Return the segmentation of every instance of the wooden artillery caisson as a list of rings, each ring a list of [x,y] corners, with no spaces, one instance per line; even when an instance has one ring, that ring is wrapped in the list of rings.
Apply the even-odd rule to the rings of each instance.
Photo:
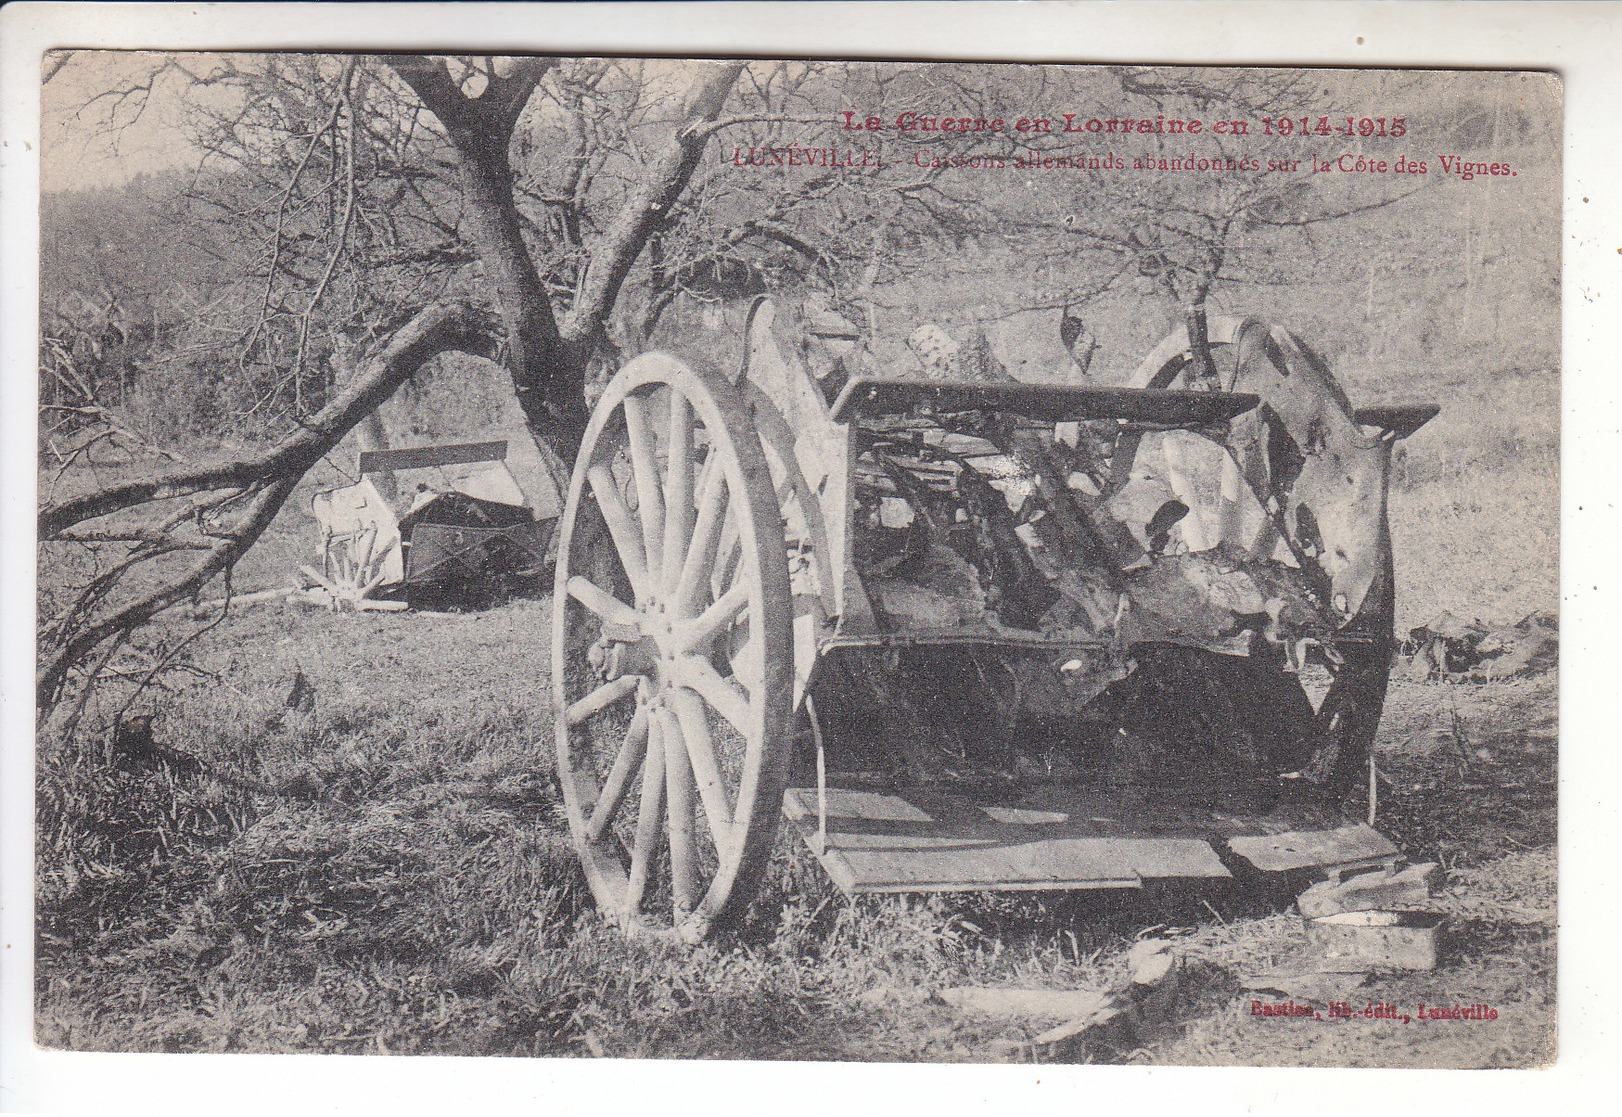
[[[1226,878],[1236,871],[1329,871],[1396,860],[1396,848],[1365,824],[1347,824],[1338,804],[1365,774],[1391,656],[1393,578],[1385,496],[1391,446],[1435,413],[1429,406],[1355,411],[1318,358],[1285,331],[1251,320],[1217,318],[1167,338],[1122,389],[976,380],[820,379],[807,370],[811,341],[763,301],[751,312],[744,365],[733,377],[661,352],[635,358],[607,386],[586,432],[561,524],[552,637],[558,769],[575,842],[599,905],[631,929],[698,939],[745,908],[769,859],[781,809],[846,891],[1135,887],[1154,878]],[[1328,690],[1315,706],[1300,679],[1303,667],[1324,676]]]

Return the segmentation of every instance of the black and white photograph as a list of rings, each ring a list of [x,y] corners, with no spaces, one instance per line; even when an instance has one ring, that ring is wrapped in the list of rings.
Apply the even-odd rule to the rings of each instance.
[[[62,48],[40,56],[33,795],[33,1041],[44,1051],[1240,1067],[1547,1068],[1557,1061],[1560,718],[1563,79],[1550,70],[1008,62],[909,58],[434,51]]]

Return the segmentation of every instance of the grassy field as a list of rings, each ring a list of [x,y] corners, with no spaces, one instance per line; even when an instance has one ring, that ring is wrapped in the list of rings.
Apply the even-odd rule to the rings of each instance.
[[[1554,1052],[1555,676],[1473,685],[1395,681],[1381,728],[1382,826],[1414,858],[1442,862],[1454,936],[1439,970],[1348,986],[1341,1000],[1493,1005],[1495,1023],[1301,1023],[1251,1017],[1240,977],[1287,961],[1303,942],[1288,896],[1257,897],[1230,890],[1004,898],[983,895],[854,901],[843,898],[785,833],[761,898],[738,931],[692,951],[624,941],[592,911],[554,792],[546,708],[548,600],[464,615],[333,615],[279,603],[240,610],[195,644],[190,671],[150,697],[160,741],[234,777],[110,768],[97,737],[42,741],[38,755],[37,1038],[44,1046],[85,1050],[407,1053],[951,1061],[1012,1060],[1040,1025],[966,1016],[930,995],[953,985],[1104,989],[1124,975],[1126,949],[1144,933],[1173,937],[1200,969],[1177,1026],[1125,1050],[1089,1051],[1086,1058],[1145,1063],[1520,1066],[1548,1063]],[[1443,372],[1405,389],[1445,400],[1445,414],[1405,448],[1392,486],[1401,630],[1443,611],[1506,622],[1557,604],[1557,386],[1552,372],[1504,370],[1491,379]],[[238,573],[239,590],[283,584],[316,538],[301,494]],[[315,688],[313,709],[290,709],[284,701],[298,673]]]

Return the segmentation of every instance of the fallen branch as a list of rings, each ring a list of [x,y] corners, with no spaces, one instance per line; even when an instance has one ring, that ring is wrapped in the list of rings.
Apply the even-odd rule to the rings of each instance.
[[[35,701],[42,711],[60,699],[71,672],[96,654],[105,641],[122,638],[163,611],[199,595],[205,584],[230,570],[264,532],[307,471],[430,359],[449,350],[491,356],[495,332],[479,312],[464,303],[430,306],[401,328],[383,350],[362,364],[351,384],[298,431],[261,455],[212,465],[172,470],[154,477],[124,482],[47,506],[39,516],[40,541],[129,548],[112,567],[91,580],[42,632]],[[206,492],[210,494],[167,514],[155,527],[116,527],[71,531],[76,525],[140,506]],[[109,595],[134,566],[183,551],[197,557],[130,598],[112,605]],[[228,507],[244,502],[233,520],[222,526]],[[188,525],[196,535],[181,536]]]
[[[173,470],[155,477],[117,484],[46,507],[38,518],[40,540],[49,540],[82,521],[103,517],[140,504],[229,487],[247,488],[273,478],[301,476],[344,437],[359,421],[382,404],[429,359],[443,352],[460,351],[488,357],[493,353],[493,332],[479,313],[463,303],[429,307],[399,330],[384,350],[364,363],[354,381],[322,410],[304,422],[301,429],[262,455],[206,466]]]
[[[142,625],[158,613],[196,593],[213,577],[228,569],[254,544],[299,482],[301,474],[276,481],[260,491],[237,526],[217,539],[205,554],[182,573],[81,630],[44,657],[36,677],[36,703],[43,707],[53,700],[72,665],[89,655],[104,640]]]

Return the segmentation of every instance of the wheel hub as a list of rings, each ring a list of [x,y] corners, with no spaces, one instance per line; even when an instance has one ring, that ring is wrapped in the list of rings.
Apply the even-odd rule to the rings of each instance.
[[[658,674],[663,652],[654,638],[633,631],[629,632],[606,632],[591,650],[590,661],[597,669],[605,682],[629,675],[639,675],[652,679]]]
[[[636,626],[606,624],[603,634],[591,651],[590,660],[605,682],[627,675],[644,676],[652,686],[655,698],[679,686],[680,663],[692,650],[679,644],[677,626],[663,603],[656,600],[646,603],[638,612]]]

